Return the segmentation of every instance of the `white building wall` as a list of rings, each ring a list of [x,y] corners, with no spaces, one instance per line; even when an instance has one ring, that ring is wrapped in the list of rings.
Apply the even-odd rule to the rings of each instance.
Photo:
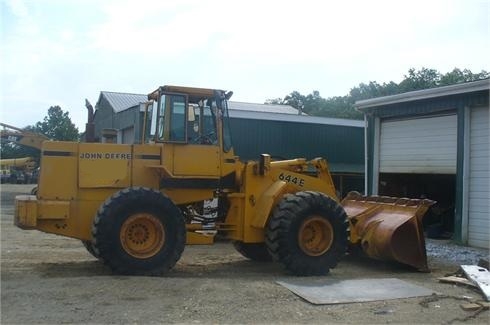
[[[470,140],[469,157],[468,216],[468,244],[471,246],[490,248],[490,211],[489,207],[490,197],[490,164],[489,160],[490,156],[489,151],[490,144],[489,121],[489,107],[471,108],[470,119]]]

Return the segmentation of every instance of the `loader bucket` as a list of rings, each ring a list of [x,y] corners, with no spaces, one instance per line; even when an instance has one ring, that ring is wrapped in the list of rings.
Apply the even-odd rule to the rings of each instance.
[[[364,196],[356,192],[350,192],[342,201],[342,205],[348,216],[350,228],[350,241],[353,246],[360,246],[366,255],[379,260],[396,261],[416,268],[421,271],[429,271],[428,267],[422,223],[422,219],[434,201],[426,199],[413,199],[379,196]]]

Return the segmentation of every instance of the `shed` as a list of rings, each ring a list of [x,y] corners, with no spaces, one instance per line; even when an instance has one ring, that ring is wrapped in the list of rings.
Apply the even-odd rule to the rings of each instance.
[[[140,104],[147,101],[147,95],[102,91],[99,96],[98,100],[95,107],[94,121],[95,129],[95,137],[102,140],[102,131],[105,129],[115,129],[117,136],[117,143],[138,143],[138,139],[141,139],[141,130],[143,119],[143,115],[140,108]]]
[[[489,204],[490,200],[489,171],[489,96],[490,84],[489,79],[476,81],[359,101],[354,105],[364,113],[366,122],[366,180],[365,187],[368,194],[429,198],[439,201],[424,222],[429,237],[451,237],[454,241],[472,246],[488,248],[490,244],[490,223]]]

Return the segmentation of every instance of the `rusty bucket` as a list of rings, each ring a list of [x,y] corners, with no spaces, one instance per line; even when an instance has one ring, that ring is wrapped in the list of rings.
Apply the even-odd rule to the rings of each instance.
[[[369,257],[381,260],[393,260],[416,268],[421,271],[428,271],[427,258],[422,224],[422,220],[429,208],[435,201],[424,199],[412,199],[381,196],[364,196],[356,192],[350,192],[342,201],[342,205],[348,216],[350,228],[350,241],[353,246],[360,246]]]

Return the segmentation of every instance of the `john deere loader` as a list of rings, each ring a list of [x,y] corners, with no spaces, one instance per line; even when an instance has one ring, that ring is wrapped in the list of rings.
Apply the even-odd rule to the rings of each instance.
[[[290,273],[297,275],[320,275],[328,273],[346,253],[348,247],[357,247],[373,258],[397,261],[421,270],[427,270],[424,238],[420,221],[433,201],[363,196],[352,192],[341,203],[337,197],[326,160],[322,158],[273,161],[268,154],[263,154],[255,161],[241,162],[233,152],[227,105],[232,93],[220,90],[170,86],[163,86],[148,95],[144,123],[144,137],[141,144],[86,143],[45,141],[42,145],[41,169],[37,195],[17,196],[14,222],[22,229],[33,229],[80,239],[91,254],[100,259],[117,274],[158,275],[170,270],[179,259],[186,244],[212,244],[217,236],[230,240],[240,253],[253,260],[279,262]],[[214,207],[208,203],[216,202]]]

